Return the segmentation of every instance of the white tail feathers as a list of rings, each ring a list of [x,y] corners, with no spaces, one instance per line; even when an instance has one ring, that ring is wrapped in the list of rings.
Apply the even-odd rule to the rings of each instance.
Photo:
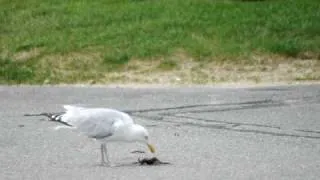
[[[62,106],[68,111],[73,110],[75,110],[79,108],[79,107],[74,106],[70,105],[66,105]]]
[[[78,110],[82,110],[85,108],[76,106],[68,105],[63,105],[63,106],[67,111],[68,113],[68,111],[75,112],[80,111]]]

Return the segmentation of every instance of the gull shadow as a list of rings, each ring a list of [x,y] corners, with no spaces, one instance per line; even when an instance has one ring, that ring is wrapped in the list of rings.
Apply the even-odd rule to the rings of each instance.
[[[101,163],[97,163],[93,165],[92,166],[92,167],[109,168],[113,168],[130,167],[150,167],[161,166],[172,165],[171,163],[161,164],[154,164],[150,165],[144,164],[143,165],[136,161],[137,162],[130,162],[116,163],[109,165],[111,166],[107,165],[102,165]],[[87,167],[87,165],[84,165],[84,167]]]

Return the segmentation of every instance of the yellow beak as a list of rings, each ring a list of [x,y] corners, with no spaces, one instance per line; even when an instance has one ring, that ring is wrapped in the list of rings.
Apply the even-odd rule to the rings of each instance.
[[[155,153],[155,149],[154,146],[148,143],[147,145],[150,151],[150,152]]]

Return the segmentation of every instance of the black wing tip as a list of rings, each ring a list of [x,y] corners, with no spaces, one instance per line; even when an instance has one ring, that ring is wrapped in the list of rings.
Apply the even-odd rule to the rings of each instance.
[[[43,112],[45,113],[33,114],[24,114],[24,116],[44,116],[50,119],[48,120],[51,121],[57,122],[63,124],[67,126],[71,126],[71,125],[61,120],[62,115],[66,112],[51,113]]]

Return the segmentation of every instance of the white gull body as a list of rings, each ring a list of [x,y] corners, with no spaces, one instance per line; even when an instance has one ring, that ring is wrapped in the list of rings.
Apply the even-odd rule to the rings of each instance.
[[[139,142],[147,145],[151,152],[154,153],[155,149],[148,141],[149,134],[147,130],[142,126],[138,124],[135,124],[131,117],[127,114],[123,112],[117,110],[105,108],[87,108],[68,105],[65,105],[66,112],[59,117],[59,121],[63,122],[71,126],[71,128],[75,129],[81,133],[89,137],[89,138],[93,138],[101,142],[101,163],[104,165],[109,165],[110,163],[108,156],[107,151],[106,143],[113,141],[134,142]],[[107,161],[106,163],[105,158]]]

